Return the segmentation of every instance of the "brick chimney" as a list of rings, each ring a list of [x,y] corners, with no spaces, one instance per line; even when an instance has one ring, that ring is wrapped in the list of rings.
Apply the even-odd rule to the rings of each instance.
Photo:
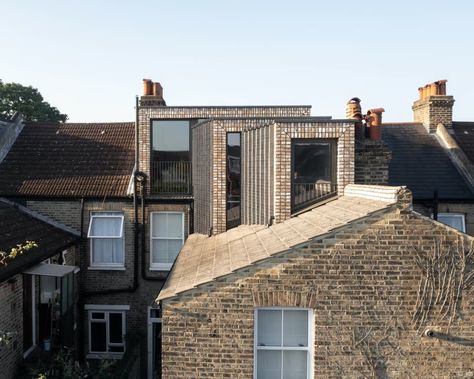
[[[447,128],[452,128],[452,112],[454,101],[453,96],[446,95],[446,84],[447,80],[440,80],[435,82],[427,84],[423,87],[418,88],[419,95],[419,99],[415,101],[412,107],[414,114],[414,121],[423,124],[428,132],[436,132],[437,125],[441,123]]]
[[[159,82],[154,82],[149,79],[143,79],[143,94],[140,100],[140,106],[166,106],[166,102],[163,98],[163,88]]]

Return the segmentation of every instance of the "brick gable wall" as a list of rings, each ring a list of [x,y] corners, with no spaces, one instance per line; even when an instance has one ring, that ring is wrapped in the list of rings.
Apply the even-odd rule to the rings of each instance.
[[[374,216],[342,230],[334,237],[315,241],[299,250],[273,257],[176,297],[163,301],[163,374],[165,378],[213,377],[251,378],[253,373],[254,308],[260,306],[286,306],[309,307],[314,309],[314,378],[365,377],[386,377],[409,378],[436,377],[463,378],[473,374],[472,348],[452,341],[473,340],[474,306],[472,294],[464,291],[454,306],[462,317],[454,317],[449,328],[449,317],[443,320],[439,313],[440,305],[430,307],[425,321],[414,323],[415,309],[419,308],[419,293],[425,276],[415,261],[418,251],[424,257],[435,259],[436,244],[440,243],[443,251],[459,243],[461,235],[411,212],[388,211],[382,216]],[[445,339],[429,338],[422,335],[426,327],[445,334]]]

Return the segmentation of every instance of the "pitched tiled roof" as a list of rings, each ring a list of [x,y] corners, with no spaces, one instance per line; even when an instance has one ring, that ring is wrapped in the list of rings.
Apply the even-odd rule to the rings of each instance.
[[[51,224],[35,217],[21,207],[16,207],[10,203],[6,203],[0,200],[0,251],[8,252],[18,244],[23,244],[27,241],[34,241],[38,246],[19,255],[12,260],[9,260],[7,266],[0,266],[0,282],[5,280],[14,275],[23,271],[27,268],[37,264],[61,251],[72,244],[79,239],[79,236],[70,232],[65,228],[61,228],[57,225]]]
[[[4,160],[0,165],[0,196],[13,196],[17,195],[81,197],[126,196],[134,165],[134,123],[97,123],[75,124],[27,123]]]
[[[382,138],[393,152],[389,167],[389,185],[405,185],[412,191],[414,199],[433,199],[434,190],[438,190],[439,199],[463,200],[474,199],[474,195],[463,178],[434,134],[429,134],[421,124],[383,124],[382,131]]]
[[[191,235],[186,241],[158,298],[160,300],[174,296],[180,293],[228,274],[282,252],[288,251],[312,239],[330,235],[339,228],[369,215],[374,212],[385,209],[397,201],[397,195],[404,189],[400,187],[389,187],[350,185],[345,188],[346,195],[300,215],[269,227],[262,225],[243,225],[212,237],[196,234]]]
[[[474,122],[453,122],[453,128],[455,132],[453,136],[456,141],[466,155],[473,164],[474,162]]]

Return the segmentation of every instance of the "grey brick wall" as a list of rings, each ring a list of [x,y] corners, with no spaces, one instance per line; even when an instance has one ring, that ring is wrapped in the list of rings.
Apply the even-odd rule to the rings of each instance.
[[[339,122],[333,121],[323,121],[319,122],[293,122],[281,123],[276,127],[275,140],[275,186],[274,190],[275,196],[274,214],[276,222],[281,222],[291,217],[291,140],[297,138],[315,138],[332,139],[337,140],[337,163],[336,161],[338,193],[342,195],[344,187],[348,184],[354,183],[354,143],[355,123],[350,121],[343,121]]]
[[[202,159],[202,164],[193,172],[195,184],[195,224],[199,226],[201,214],[209,209],[207,201],[211,204],[210,227],[204,228],[198,227],[195,231],[206,234],[211,226],[214,234],[223,233],[226,229],[226,132],[242,132],[242,222],[251,224],[256,223],[267,224],[273,215],[276,222],[281,222],[291,216],[291,140],[297,138],[311,138],[332,139],[337,141],[337,182],[340,192],[346,184],[354,183],[354,123],[350,122],[327,121],[275,123],[273,120],[217,119],[196,128],[193,137],[200,138],[207,132],[206,140],[211,149],[209,158],[203,150],[205,146],[198,146],[195,158]],[[204,167],[211,162],[212,171],[208,186],[202,181],[210,176]]]
[[[382,141],[363,140],[365,141],[356,141],[355,148],[355,183],[360,184],[365,184],[384,185],[388,184],[389,172],[389,165],[392,155],[390,150],[386,144]]]
[[[454,246],[459,248],[464,237],[414,214],[392,211],[384,216],[373,217],[354,227],[341,230],[334,238],[317,240],[297,251],[276,256],[171,299],[164,300],[163,325],[163,374],[165,378],[218,377],[251,378],[253,374],[254,307],[267,306],[309,307],[314,311],[314,341],[313,348],[314,378],[356,378],[367,377],[414,378],[467,378],[474,375],[474,366],[471,347],[452,341],[473,340],[474,306],[471,293],[463,291],[456,306],[460,312],[451,321],[440,315],[439,305],[426,306],[428,317],[417,326],[413,320],[425,274],[415,262],[415,257],[420,254],[428,259],[435,259],[437,243],[444,252]],[[444,333],[450,341],[425,337],[422,332],[427,328]]]
[[[199,124],[192,129],[192,163],[192,171],[194,202],[194,231],[203,234],[208,234],[212,224],[212,196],[211,185],[214,179],[212,174],[214,174],[212,156],[213,147],[212,130],[212,121]]]
[[[1,378],[14,378],[19,363],[23,357],[23,307],[22,292],[23,288],[22,281],[22,274],[17,274],[12,279],[16,281],[10,285],[7,281],[0,283],[0,297],[1,301],[0,312],[0,331],[13,333],[13,338],[7,346],[0,342],[0,359],[2,367],[0,373]]]

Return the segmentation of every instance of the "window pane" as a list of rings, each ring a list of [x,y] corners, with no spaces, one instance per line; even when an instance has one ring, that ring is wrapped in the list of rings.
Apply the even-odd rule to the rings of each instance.
[[[241,212],[240,208],[241,202],[241,148],[240,133],[227,133],[226,160],[226,175],[227,179],[226,184],[226,190],[227,194],[226,199],[226,225],[227,229],[235,227],[240,224]]]
[[[182,214],[176,213],[169,213],[168,216],[168,233],[167,237],[172,238],[182,238]]]
[[[122,319],[122,313],[110,313],[109,316],[109,334],[110,342],[113,343],[122,343],[123,341]]]
[[[308,345],[308,312],[305,310],[284,310],[283,325],[283,346],[298,346],[302,347]]]
[[[92,312],[91,314],[91,318],[96,319],[105,319],[105,314],[101,312]]]
[[[93,217],[91,220],[91,225],[89,237],[101,236],[102,237],[122,237],[122,218],[116,217]]]
[[[170,240],[160,239],[158,240],[152,240],[152,259],[153,263],[173,263],[177,256],[182,245],[182,240]]]
[[[307,379],[307,355],[308,355],[306,351],[283,351],[283,379]]]
[[[90,322],[91,333],[90,331],[91,339],[91,352],[106,352],[106,323],[102,322],[99,323],[95,322]]]
[[[153,213],[152,218],[153,216],[153,226],[152,237],[167,237],[168,230],[167,225],[167,214],[165,213]]]
[[[281,310],[258,310],[258,327],[257,331],[258,333],[257,340],[258,346],[281,346],[281,330],[282,314]]]
[[[257,353],[257,379],[273,379],[281,377],[281,351],[277,351],[259,350]]]
[[[92,251],[93,249],[92,259],[94,264],[105,264],[109,263],[116,264],[124,264],[123,243],[123,239],[119,238],[107,239],[109,238],[98,238],[92,240]]]
[[[443,223],[456,229],[462,232],[465,232],[463,225],[463,217],[460,215],[438,215],[438,221]]]
[[[294,178],[296,183],[318,183],[331,182],[332,178],[332,170],[331,147],[330,143],[316,142],[296,142],[294,146]]]
[[[190,161],[189,149],[190,122],[187,120],[162,120],[160,121],[153,121],[152,126],[152,160],[159,161]]]

